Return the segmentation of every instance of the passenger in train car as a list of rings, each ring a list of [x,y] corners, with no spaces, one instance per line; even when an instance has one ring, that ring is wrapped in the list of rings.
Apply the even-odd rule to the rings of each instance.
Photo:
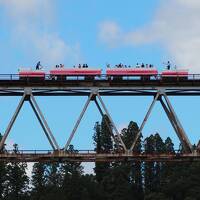
[[[146,64],[146,68],[149,68],[149,64]]]
[[[129,65],[128,68],[131,68],[131,65]]]
[[[106,67],[109,68],[110,68],[110,64],[106,64]]]
[[[64,64],[60,64],[60,68],[64,68]]]
[[[170,70],[171,66],[171,64],[169,60],[167,63],[167,69]]]
[[[81,64],[80,65],[79,63],[78,68],[81,68]]]
[[[143,69],[145,67],[144,63],[142,63],[141,66]]]
[[[140,66],[138,62],[136,65],[136,68],[140,68]]]
[[[88,68],[88,66],[89,65],[85,64],[85,67]]]
[[[39,61],[36,65],[36,70],[37,70],[41,69],[42,65],[41,67],[41,62]]]
[[[151,64],[150,63],[149,68],[153,68],[153,65]]]

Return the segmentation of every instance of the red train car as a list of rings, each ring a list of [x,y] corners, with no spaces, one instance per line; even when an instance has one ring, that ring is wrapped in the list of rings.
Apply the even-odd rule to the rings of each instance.
[[[19,78],[22,79],[32,78],[33,79],[45,79],[45,72],[42,70],[33,70],[30,68],[28,69],[19,69]]]
[[[62,79],[66,79],[67,77],[74,76],[82,76],[86,78],[84,79],[93,79],[97,76],[101,76],[101,71],[103,70],[99,69],[83,68],[57,68],[50,70],[50,72],[49,72],[51,77],[57,80]]]
[[[174,79],[178,79],[187,80],[188,78],[188,70],[182,69],[177,69],[175,70],[168,70],[162,71],[161,75],[162,79],[171,79],[169,80]]]
[[[150,79],[151,76],[157,76],[158,74],[158,70],[155,68],[114,68],[112,69],[107,69],[106,71],[106,75],[111,78],[112,76],[114,80],[115,79],[122,79],[123,76],[134,76],[141,77],[143,79]]]

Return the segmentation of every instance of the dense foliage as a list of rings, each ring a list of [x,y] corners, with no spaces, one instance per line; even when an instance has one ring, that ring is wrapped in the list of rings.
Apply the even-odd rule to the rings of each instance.
[[[54,199],[64,200],[133,200],[196,200],[200,199],[200,163],[153,162],[128,161],[126,162],[95,163],[94,174],[84,174],[81,163],[35,163],[32,172],[32,177],[28,177],[26,173],[27,168],[27,164],[22,162],[20,163],[0,163],[0,200],[47,200],[56,200]],[[100,153],[104,153],[112,151],[116,151],[117,146],[114,141],[118,138],[112,138],[112,126],[107,116],[104,116],[101,122],[96,122],[94,129],[94,134],[93,138],[96,152]],[[174,146],[172,141],[169,137],[163,140],[158,133],[155,133],[144,139],[141,134],[133,150],[136,153],[174,153]],[[127,147],[130,147],[138,131],[138,127],[136,123],[131,121],[127,128],[121,129],[121,136]],[[68,151],[72,152],[76,151],[71,144]],[[18,152],[18,146],[14,144],[14,151]]]

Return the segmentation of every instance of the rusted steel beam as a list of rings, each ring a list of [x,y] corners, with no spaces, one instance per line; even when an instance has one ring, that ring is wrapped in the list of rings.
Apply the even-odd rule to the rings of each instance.
[[[114,161],[118,162],[139,161],[152,162],[156,161],[163,162],[181,162],[196,161],[200,161],[200,153],[194,152],[196,153],[189,153],[179,154],[181,153],[167,154],[166,153],[160,154],[156,153],[150,154],[140,153],[142,154],[134,153],[98,153],[100,154],[94,153],[70,153],[62,151],[54,151],[56,152],[38,153],[9,153],[5,152],[0,154],[0,161],[7,162],[110,162]]]

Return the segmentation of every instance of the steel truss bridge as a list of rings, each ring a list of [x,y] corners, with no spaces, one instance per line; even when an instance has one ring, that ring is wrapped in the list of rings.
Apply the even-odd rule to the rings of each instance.
[[[0,161],[13,162],[22,162],[20,161],[31,162],[54,161],[61,162],[66,161],[85,162],[128,161],[200,161],[200,144],[198,144],[196,149],[194,149],[188,138],[186,133],[169,99],[169,96],[200,96],[200,75],[190,75],[188,79],[184,79],[176,78],[163,80],[159,78],[146,80],[132,79],[127,78],[123,79],[113,79],[111,80],[103,76],[93,80],[89,80],[78,77],[74,77],[73,79],[57,80],[52,80],[47,77],[41,80],[32,78],[21,80],[18,75],[10,74],[8,75],[0,75],[0,96],[21,96],[21,99],[6,129],[0,142]],[[68,149],[85,112],[89,106],[90,102],[94,102],[101,115],[107,115],[113,128],[110,132],[112,138],[119,150],[115,152],[99,153],[92,151],[85,151],[69,152]],[[43,113],[38,104],[35,98],[37,96],[86,96],[87,98],[84,106],[64,147],[60,147],[45,118]],[[183,147],[183,152],[181,153],[165,154],[167,153],[159,154],[153,153],[151,154],[139,153],[134,152],[134,148],[139,137],[152,111],[154,106],[157,102],[160,103],[168,118]],[[152,101],[140,126],[137,134],[133,141],[132,145],[128,150],[124,143],[105,103],[102,98],[104,96],[131,96],[152,96]],[[53,150],[45,151],[36,150],[32,151],[23,150],[16,152],[3,150],[6,140],[25,101],[28,101],[36,116]]]

